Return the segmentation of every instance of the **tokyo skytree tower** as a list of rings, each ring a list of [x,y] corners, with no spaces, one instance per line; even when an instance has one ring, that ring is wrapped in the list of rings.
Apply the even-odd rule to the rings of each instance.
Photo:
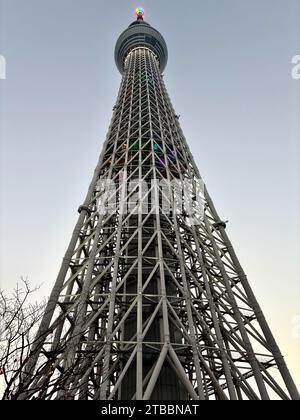
[[[122,80],[107,137],[84,203],[79,207],[79,218],[74,231],[17,389],[14,399],[75,400],[237,400],[299,399],[298,391],[227,235],[225,222],[221,220],[202,180],[181,128],[164,83],[163,75],[168,59],[167,45],[161,34],[144,20],[144,10],[136,9],[137,18],[120,36],[116,44],[115,58]]]

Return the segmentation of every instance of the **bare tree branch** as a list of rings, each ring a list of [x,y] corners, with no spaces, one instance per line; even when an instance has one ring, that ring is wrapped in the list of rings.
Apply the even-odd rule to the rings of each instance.
[[[31,303],[32,297],[39,287],[31,288],[28,279],[21,278],[21,285],[18,284],[13,292],[9,296],[0,290],[0,378],[4,380],[4,389],[0,389],[0,394],[3,394],[3,399],[11,399],[17,387],[21,380],[23,368],[29,357],[31,345],[35,339],[35,335],[45,307],[45,303]]]

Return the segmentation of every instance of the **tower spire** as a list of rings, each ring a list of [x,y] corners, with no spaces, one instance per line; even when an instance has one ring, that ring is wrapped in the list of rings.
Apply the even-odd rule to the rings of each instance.
[[[137,19],[138,20],[144,20],[145,12],[143,8],[142,7],[138,7],[136,10],[135,15],[136,13]]]

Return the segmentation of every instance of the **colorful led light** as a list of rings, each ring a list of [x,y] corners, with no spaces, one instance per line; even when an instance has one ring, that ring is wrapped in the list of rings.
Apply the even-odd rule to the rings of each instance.
[[[145,14],[144,9],[140,7],[136,9],[136,16],[139,18],[144,18]]]

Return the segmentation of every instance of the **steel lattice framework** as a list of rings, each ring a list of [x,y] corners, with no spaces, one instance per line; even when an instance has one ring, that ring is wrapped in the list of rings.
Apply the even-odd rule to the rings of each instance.
[[[122,81],[109,132],[84,204],[79,209],[80,215],[64,259],[21,382],[17,398],[26,399],[173,400],[298,399],[299,395],[286,365],[226,233],[226,224],[222,222],[205,187],[201,186],[201,178],[166,90],[162,74],[167,58],[166,46],[160,34],[139,17],[119,39],[116,52],[117,63],[123,74]],[[187,183],[194,213],[177,210],[177,197],[166,192],[179,181]],[[102,187],[108,179],[115,188],[108,191]],[[115,201],[113,208],[105,205],[113,197]]]

